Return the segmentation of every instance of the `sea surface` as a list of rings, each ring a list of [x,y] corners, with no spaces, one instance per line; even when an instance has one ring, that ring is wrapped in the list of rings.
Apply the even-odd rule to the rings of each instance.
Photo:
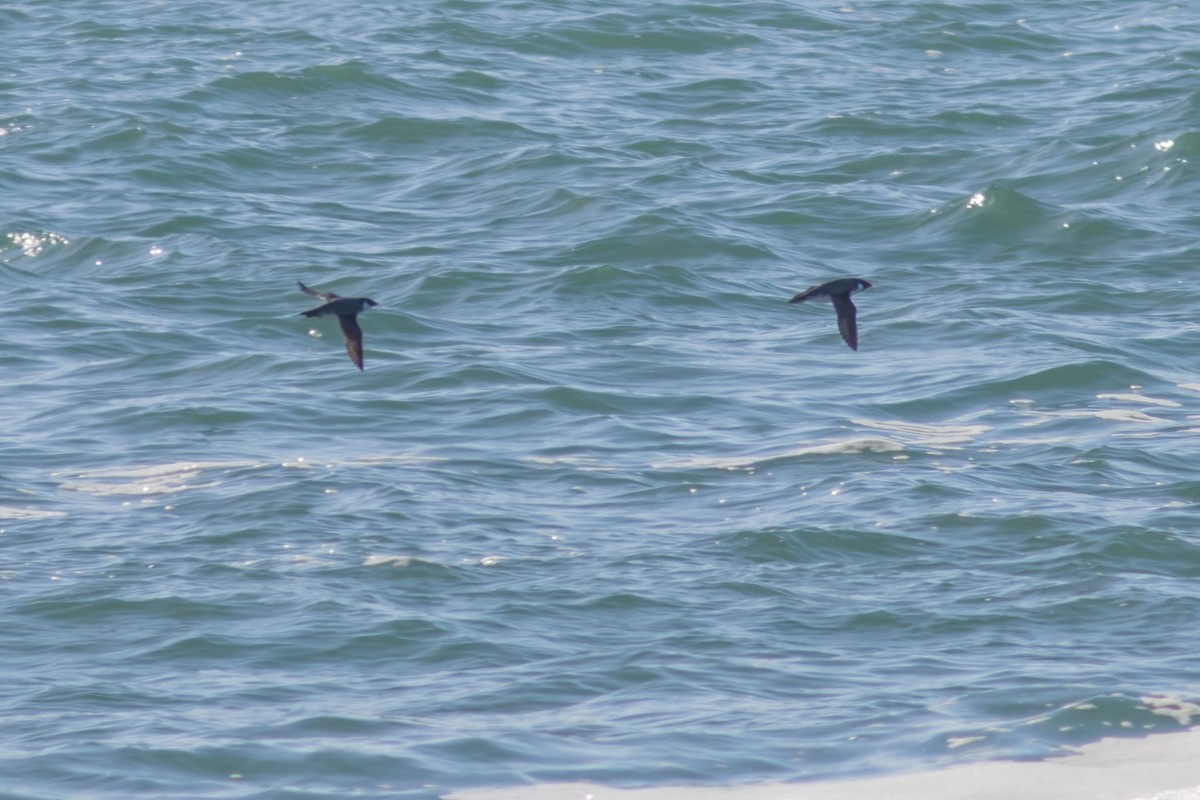
[[[1194,3],[1081,2],[495,0],[19,1],[0,8],[0,791],[3,800],[86,798],[434,798],[469,789],[586,781],[621,788],[843,780],[1003,759],[1041,759],[1112,736],[1149,737],[1200,722],[1200,11]],[[381,304],[364,315],[365,372],[349,363],[336,319],[299,316],[317,304],[295,282]],[[875,284],[859,295],[859,351],[843,344],[829,305],[786,301],[815,282],[853,275]]]

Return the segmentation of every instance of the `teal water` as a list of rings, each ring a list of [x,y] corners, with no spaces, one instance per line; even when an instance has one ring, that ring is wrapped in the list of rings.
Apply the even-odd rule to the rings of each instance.
[[[863,2],[616,3],[418,0],[404,4],[29,2],[0,11],[0,269],[8,303],[0,331],[0,797],[433,798],[462,788],[587,780],[622,786],[809,781],[1004,758],[1039,758],[1110,735],[1146,735],[1190,725],[1200,604],[1200,509],[1196,158],[1200,158],[1200,18],[1188,4]],[[366,372],[348,363],[336,321],[305,319],[296,281],[383,304],[364,316]],[[795,291],[839,275],[875,283],[859,296],[860,352],[844,347],[828,306],[787,304]]]

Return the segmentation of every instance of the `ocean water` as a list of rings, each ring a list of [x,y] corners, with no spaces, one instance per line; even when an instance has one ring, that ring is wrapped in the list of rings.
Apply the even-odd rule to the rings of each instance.
[[[909,0],[533,3],[521,0],[24,2],[0,10],[0,276],[7,291],[0,349],[0,795],[4,798],[432,798],[475,788],[586,781],[623,788],[862,778],[1003,759],[1041,759],[1112,736],[1149,737],[1191,725],[1200,695],[1195,636],[1200,626],[1200,291],[1195,280],[1200,254],[1200,16],[1192,5],[1091,0],[1067,4]],[[309,318],[296,282],[381,303],[364,316],[365,372],[347,360],[336,320]],[[859,352],[842,344],[829,306],[785,302],[809,284],[858,275]]]

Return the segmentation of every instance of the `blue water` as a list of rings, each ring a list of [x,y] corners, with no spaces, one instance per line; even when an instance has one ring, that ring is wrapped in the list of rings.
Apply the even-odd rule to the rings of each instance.
[[[431,798],[468,787],[590,780],[621,787],[797,781],[891,773],[984,759],[1049,757],[1068,745],[1180,729],[1200,688],[1195,665],[1200,569],[1197,171],[1200,154],[1200,17],[1190,5],[1094,0],[1060,5],[1013,2],[507,2],[26,2],[0,9],[0,268],[6,292],[0,339],[0,797]],[[294,282],[382,303],[364,316],[365,372],[347,360],[336,321],[299,316],[314,305]],[[811,283],[860,276],[858,353],[842,344],[829,306],[785,302]]]

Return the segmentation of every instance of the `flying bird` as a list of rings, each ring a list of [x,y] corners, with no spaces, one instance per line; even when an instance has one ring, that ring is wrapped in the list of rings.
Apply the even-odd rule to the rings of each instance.
[[[873,287],[871,283],[861,278],[841,278],[814,286],[794,296],[789,302],[797,303],[812,299],[827,299],[832,302],[837,314],[838,327],[844,341],[854,350],[858,350],[856,307],[850,298],[851,294]]]
[[[352,363],[361,371],[363,370],[363,356],[362,333],[356,315],[379,304],[368,298],[345,298],[333,293],[319,293],[297,280],[300,289],[307,294],[327,300],[325,304],[311,310],[302,312],[302,316],[309,317],[336,315],[345,338],[346,349]]]

